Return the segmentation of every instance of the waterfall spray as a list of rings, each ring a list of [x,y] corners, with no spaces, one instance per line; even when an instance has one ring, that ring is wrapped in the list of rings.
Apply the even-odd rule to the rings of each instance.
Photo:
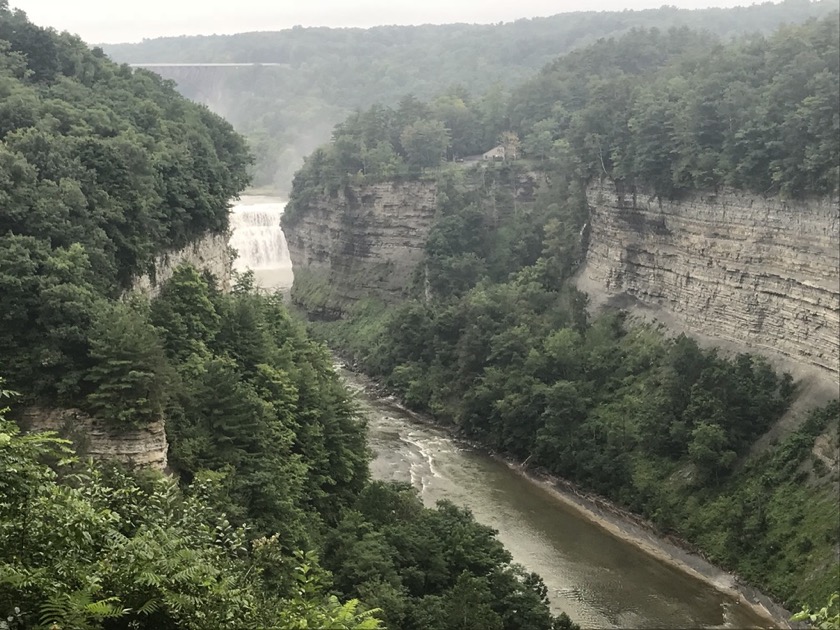
[[[233,207],[230,224],[232,232],[230,244],[239,254],[233,266],[236,271],[254,270],[256,282],[264,288],[281,289],[290,288],[292,280],[292,268],[285,237],[280,226],[280,220],[286,202],[264,198],[253,198],[243,197],[239,203]]]

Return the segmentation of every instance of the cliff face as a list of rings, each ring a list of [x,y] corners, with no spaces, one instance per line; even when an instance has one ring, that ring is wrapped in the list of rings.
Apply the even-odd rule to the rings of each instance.
[[[840,202],[824,198],[795,202],[730,191],[713,194],[694,193],[678,201],[662,201],[646,195],[618,192],[612,183],[590,187],[587,192],[590,209],[587,255],[576,280],[579,288],[589,294],[592,306],[611,304],[647,314],[673,328],[742,351],[754,351],[779,361],[785,369],[805,368],[836,384],[840,367]],[[430,181],[350,187],[335,196],[316,198],[292,226],[284,226],[295,273],[294,299],[311,312],[340,317],[357,300],[372,296],[391,304],[400,300],[417,266],[423,261],[425,243],[435,217],[436,186]],[[516,200],[529,201],[540,181],[528,176],[516,186]]]
[[[340,315],[359,299],[372,297],[391,303],[399,301],[410,283],[415,269],[423,259],[425,244],[435,216],[437,187],[433,182],[418,181],[399,183],[385,183],[346,187],[333,197],[322,196],[312,201],[305,212],[284,228],[295,276],[292,298],[312,312],[332,316]]]
[[[91,417],[76,409],[48,409],[37,407],[31,407],[22,412],[20,422],[23,429],[29,431],[55,431],[62,437],[71,440],[80,454],[98,459],[116,460],[130,467],[148,467],[161,470],[166,469],[168,445],[163,421],[158,421],[139,429],[116,429],[99,419]]]
[[[814,368],[836,381],[840,359],[840,207],[837,200],[786,201],[733,192],[711,195],[695,194],[675,203],[636,194],[621,194],[609,183],[588,189],[590,209],[589,242],[586,259],[578,278],[578,287],[589,294],[593,304],[638,302],[686,330],[731,342],[752,350]]]
[[[161,285],[165,283],[172,275],[177,267],[183,263],[191,264],[200,270],[206,270],[214,274],[217,278],[222,291],[228,291],[231,285],[232,273],[232,260],[228,243],[229,234],[209,234],[182,249],[161,255],[156,258],[154,277],[144,275],[136,279],[133,284],[132,289],[151,297],[157,295]]]

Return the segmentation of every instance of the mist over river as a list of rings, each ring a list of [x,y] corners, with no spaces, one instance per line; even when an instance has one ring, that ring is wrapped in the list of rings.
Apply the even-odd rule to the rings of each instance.
[[[392,401],[369,393],[362,378],[343,370],[344,379],[356,393],[369,418],[369,443],[375,457],[370,468],[375,479],[409,482],[418,489],[425,504],[431,507],[442,498],[471,509],[477,520],[498,530],[498,538],[512,554],[514,561],[541,575],[546,585],[554,613],[565,611],[574,621],[587,628],[732,628],[765,627],[773,625],[749,607],[703,581],[651,555],[591,522],[547,489],[518,474],[502,462],[453,440],[443,431],[419,422]]]

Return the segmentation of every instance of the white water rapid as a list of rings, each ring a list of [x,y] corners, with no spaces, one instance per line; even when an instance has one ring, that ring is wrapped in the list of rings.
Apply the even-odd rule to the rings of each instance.
[[[262,196],[244,196],[232,207],[230,246],[238,251],[238,256],[234,262],[233,269],[240,272],[250,269],[254,271],[256,284],[264,289],[288,291],[291,287],[293,279],[292,266],[285,238],[280,225],[280,221],[286,201],[278,198]]]

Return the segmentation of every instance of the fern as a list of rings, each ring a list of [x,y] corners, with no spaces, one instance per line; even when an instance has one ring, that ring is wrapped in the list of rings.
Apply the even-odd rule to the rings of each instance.
[[[150,615],[156,612],[162,608],[162,603],[158,600],[153,598],[149,600],[139,607],[137,608],[136,612],[141,615]]]

